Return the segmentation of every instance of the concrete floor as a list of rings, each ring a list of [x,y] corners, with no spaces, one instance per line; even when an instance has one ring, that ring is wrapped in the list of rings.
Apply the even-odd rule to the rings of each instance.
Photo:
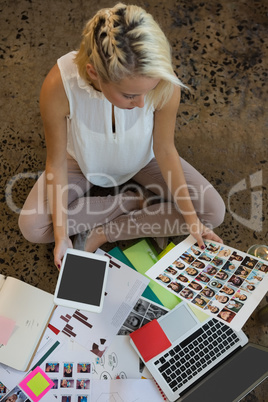
[[[145,1],[137,0],[135,4],[142,6],[155,17],[162,27],[171,43],[176,73],[192,91],[183,93],[176,128],[176,145],[179,153],[211,181],[226,202],[226,217],[224,222],[216,231],[226,243],[245,252],[251,244],[267,244],[267,125],[267,99],[268,19],[268,0],[245,1],[241,0],[185,0]],[[54,292],[58,272],[53,265],[53,245],[30,244],[22,236],[17,225],[18,213],[39,172],[44,169],[46,150],[39,109],[39,94],[42,82],[49,70],[60,56],[78,47],[84,23],[100,8],[114,5],[114,1],[106,0],[91,1],[79,0],[0,0],[1,41],[0,50],[1,69],[0,82],[1,91],[0,104],[1,132],[0,165],[1,194],[0,249],[0,267],[1,273],[16,277],[50,292]],[[267,327],[258,320],[257,313],[268,301],[264,298],[243,329],[252,342],[268,347]],[[268,386],[267,381],[246,397],[245,401],[267,401]],[[124,248],[131,242],[122,242],[116,245]],[[105,245],[107,251],[116,244]]]

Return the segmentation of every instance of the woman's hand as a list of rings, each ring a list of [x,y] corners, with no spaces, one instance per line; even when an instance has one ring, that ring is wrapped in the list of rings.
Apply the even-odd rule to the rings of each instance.
[[[204,249],[205,249],[204,239],[207,240],[215,241],[221,243],[223,243],[222,239],[217,235],[210,229],[204,225],[198,220],[193,224],[189,224],[189,231],[190,233],[197,241],[199,248]]]
[[[54,263],[56,266],[58,270],[60,270],[63,257],[68,247],[69,248],[73,248],[72,242],[71,241],[69,237],[67,237],[55,242],[54,255]]]

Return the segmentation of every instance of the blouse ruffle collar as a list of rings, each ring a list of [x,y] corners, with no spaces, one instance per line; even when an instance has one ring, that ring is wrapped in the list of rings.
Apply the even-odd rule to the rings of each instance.
[[[77,71],[77,80],[79,88],[80,88],[87,91],[93,99],[94,98],[103,100],[106,99],[102,92],[97,90],[83,79],[81,77]]]

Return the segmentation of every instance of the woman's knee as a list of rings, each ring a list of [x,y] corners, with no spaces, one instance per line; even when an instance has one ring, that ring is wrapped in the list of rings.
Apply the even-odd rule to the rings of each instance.
[[[224,220],[226,209],[225,203],[220,195],[212,185],[204,193],[202,203],[202,207],[199,214],[202,221],[207,225],[213,228],[218,227]]]
[[[40,221],[36,215],[29,215],[25,214],[23,209],[18,220],[18,225],[21,232],[25,239],[33,243],[49,243],[54,241],[53,235],[52,224],[53,223],[44,225]]]

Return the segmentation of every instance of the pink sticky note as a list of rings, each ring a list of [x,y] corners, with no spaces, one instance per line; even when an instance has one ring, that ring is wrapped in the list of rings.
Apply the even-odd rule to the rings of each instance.
[[[7,345],[9,339],[14,329],[16,324],[15,321],[7,317],[1,316],[0,317],[0,344]]]
[[[52,380],[48,377],[42,369],[38,366],[26,376],[23,380],[19,385],[24,392],[30,397],[33,402],[37,402],[51,389],[54,384]]]

